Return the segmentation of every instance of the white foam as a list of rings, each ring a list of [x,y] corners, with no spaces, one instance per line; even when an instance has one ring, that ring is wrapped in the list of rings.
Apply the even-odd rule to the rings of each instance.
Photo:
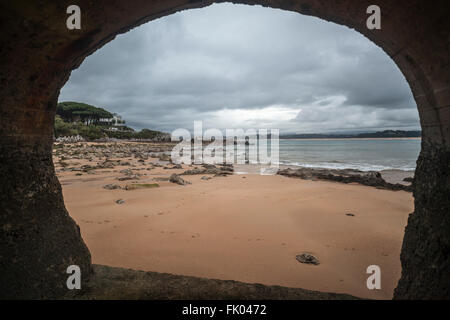
[[[333,163],[328,162],[318,163],[306,163],[285,161],[281,161],[278,165],[312,168],[335,169],[341,170],[344,169],[351,169],[363,171],[380,171],[389,170],[410,171],[414,171],[416,167],[402,166],[389,166],[379,165],[365,164],[337,163],[333,162]]]

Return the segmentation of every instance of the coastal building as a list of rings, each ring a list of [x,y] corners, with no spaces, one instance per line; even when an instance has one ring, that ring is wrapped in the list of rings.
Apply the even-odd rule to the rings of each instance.
[[[100,123],[103,125],[109,126],[108,130],[113,131],[120,131],[126,126],[125,122],[126,123],[120,115],[116,113],[113,113],[113,117],[109,118],[103,118],[99,119],[99,123]]]

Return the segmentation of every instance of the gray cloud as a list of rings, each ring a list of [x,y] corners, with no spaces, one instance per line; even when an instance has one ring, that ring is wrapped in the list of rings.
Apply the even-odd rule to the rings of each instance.
[[[60,101],[79,101],[99,106],[120,114],[135,128],[150,128],[168,131],[181,127],[192,128],[194,120],[203,120],[207,127],[267,127],[278,128],[283,132],[301,132],[360,131],[392,128],[419,129],[417,109],[406,80],[390,58],[379,48],[357,32],[346,27],[290,12],[253,6],[221,4],[201,9],[189,10],[156,20],[120,36],[91,56],[75,71],[61,92]]]

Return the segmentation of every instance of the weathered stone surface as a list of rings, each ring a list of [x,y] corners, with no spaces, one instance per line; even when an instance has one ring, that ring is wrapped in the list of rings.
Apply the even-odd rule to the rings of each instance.
[[[395,184],[389,183],[384,180],[379,172],[372,171],[366,172],[351,169],[337,170],[331,169],[301,168],[295,169],[287,168],[287,169],[277,171],[279,175],[290,177],[294,177],[306,180],[325,180],[343,183],[358,183],[363,185],[375,187],[380,189],[397,190],[402,190],[412,192],[412,186],[409,186],[401,184]]]
[[[251,284],[233,281],[209,279],[161,273],[139,271],[128,269],[111,267],[99,265],[93,265],[93,274],[89,282],[82,288],[81,292],[69,292],[64,298],[69,299],[179,299],[183,300],[187,299],[216,300],[228,299],[235,300],[255,300],[259,299],[288,300],[353,300],[357,298],[350,295],[320,292],[301,289],[276,286],[267,286],[259,284]]]
[[[173,174],[169,177],[169,181],[173,183],[175,183],[181,185],[186,185],[191,184],[191,183],[185,180],[178,175],[177,174]]]
[[[141,179],[140,178],[140,175],[136,174],[131,174],[133,175],[129,175],[122,177],[118,177],[117,180],[120,181],[137,180]]]
[[[410,215],[405,233],[401,255],[402,267],[402,275],[393,298],[402,299],[450,299],[450,151],[446,150],[441,147],[424,143],[418,162],[414,185],[415,211]]]
[[[80,266],[85,281],[89,278],[91,267],[91,259],[90,254],[80,235],[80,229],[65,210],[60,184],[55,175],[51,157],[51,141],[33,144],[19,144],[10,145],[2,141],[0,145],[0,214],[0,299],[23,298],[39,299],[44,298],[57,298],[67,291],[66,283],[67,277],[67,267],[74,264]]]
[[[318,258],[312,255],[307,253],[304,253],[296,256],[296,260],[300,262],[301,263],[306,264],[319,265],[320,263]]]
[[[130,191],[132,190],[147,189],[159,188],[160,187],[159,184],[155,183],[145,183],[143,184],[130,184],[125,186],[124,189]]]
[[[222,166],[208,165],[203,165],[203,168],[196,168],[187,170],[182,173],[182,175],[199,175],[212,174],[216,176],[223,176],[232,175],[234,171],[233,166],[221,165]]]
[[[151,20],[185,9],[210,5],[213,1],[170,0],[166,1],[114,0],[99,2],[84,0],[76,1],[84,13],[81,30],[68,31],[65,25],[68,2],[44,0],[25,4],[20,0],[0,3],[0,20],[3,27],[0,36],[0,199],[2,203],[0,210],[0,255],[0,296],[5,298],[52,297],[62,294],[68,263],[81,265],[84,275],[89,275],[90,257],[77,228],[64,207],[60,185],[54,174],[50,148],[53,137],[53,122],[59,91],[69,77],[71,71],[79,66],[87,56],[113,39],[118,34]],[[373,1],[331,0],[272,0],[241,0],[234,3],[259,4],[298,12],[348,26],[362,33],[383,49],[395,62],[406,77],[417,103],[423,131],[423,149],[414,181],[415,211],[409,220],[402,251],[403,274],[395,294],[395,298],[449,298],[449,188],[450,116],[448,103],[450,94],[450,56],[447,39],[450,28],[450,8],[447,0],[424,1],[420,0],[399,1],[385,0],[376,1],[383,11],[382,30],[370,30],[366,28],[366,9]]]
[[[114,184],[106,184],[108,185],[104,185],[103,188],[108,190],[112,190],[121,189],[121,186]]]

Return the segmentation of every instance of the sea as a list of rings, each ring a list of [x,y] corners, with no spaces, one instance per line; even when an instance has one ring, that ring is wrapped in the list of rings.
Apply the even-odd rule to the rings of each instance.
[[[416,167],[416,162],[420,152],[421,144],[421,139],[408,139],[403,139],[305,139],[280,139],[279,144],[279,151],[280,165],[318,168],[341,169],[355,169],[363,171],[382,171],[387,170],[414,171]]]
[[[421,139],[417,138],[375,139],[361,139],[279,139],[279,151],[278,168],[293,168],[300,167],[334,169],[353,169],[363,171],[379,171],[388,182],[403,183],[404,178],[413,176],[421,147]],[[248,164],[235,164],[235,174],[248,174],[259,173],[266,165],[259,165],[257,161],[250,160]],[[238,154],[248,159],[249,147],[238,151],[233,144],[232,148],[227,147],[225,151],[227,155]],[[270,139],[267,149],[271,150]],[[269,170],[273,173],[277,171]]]

